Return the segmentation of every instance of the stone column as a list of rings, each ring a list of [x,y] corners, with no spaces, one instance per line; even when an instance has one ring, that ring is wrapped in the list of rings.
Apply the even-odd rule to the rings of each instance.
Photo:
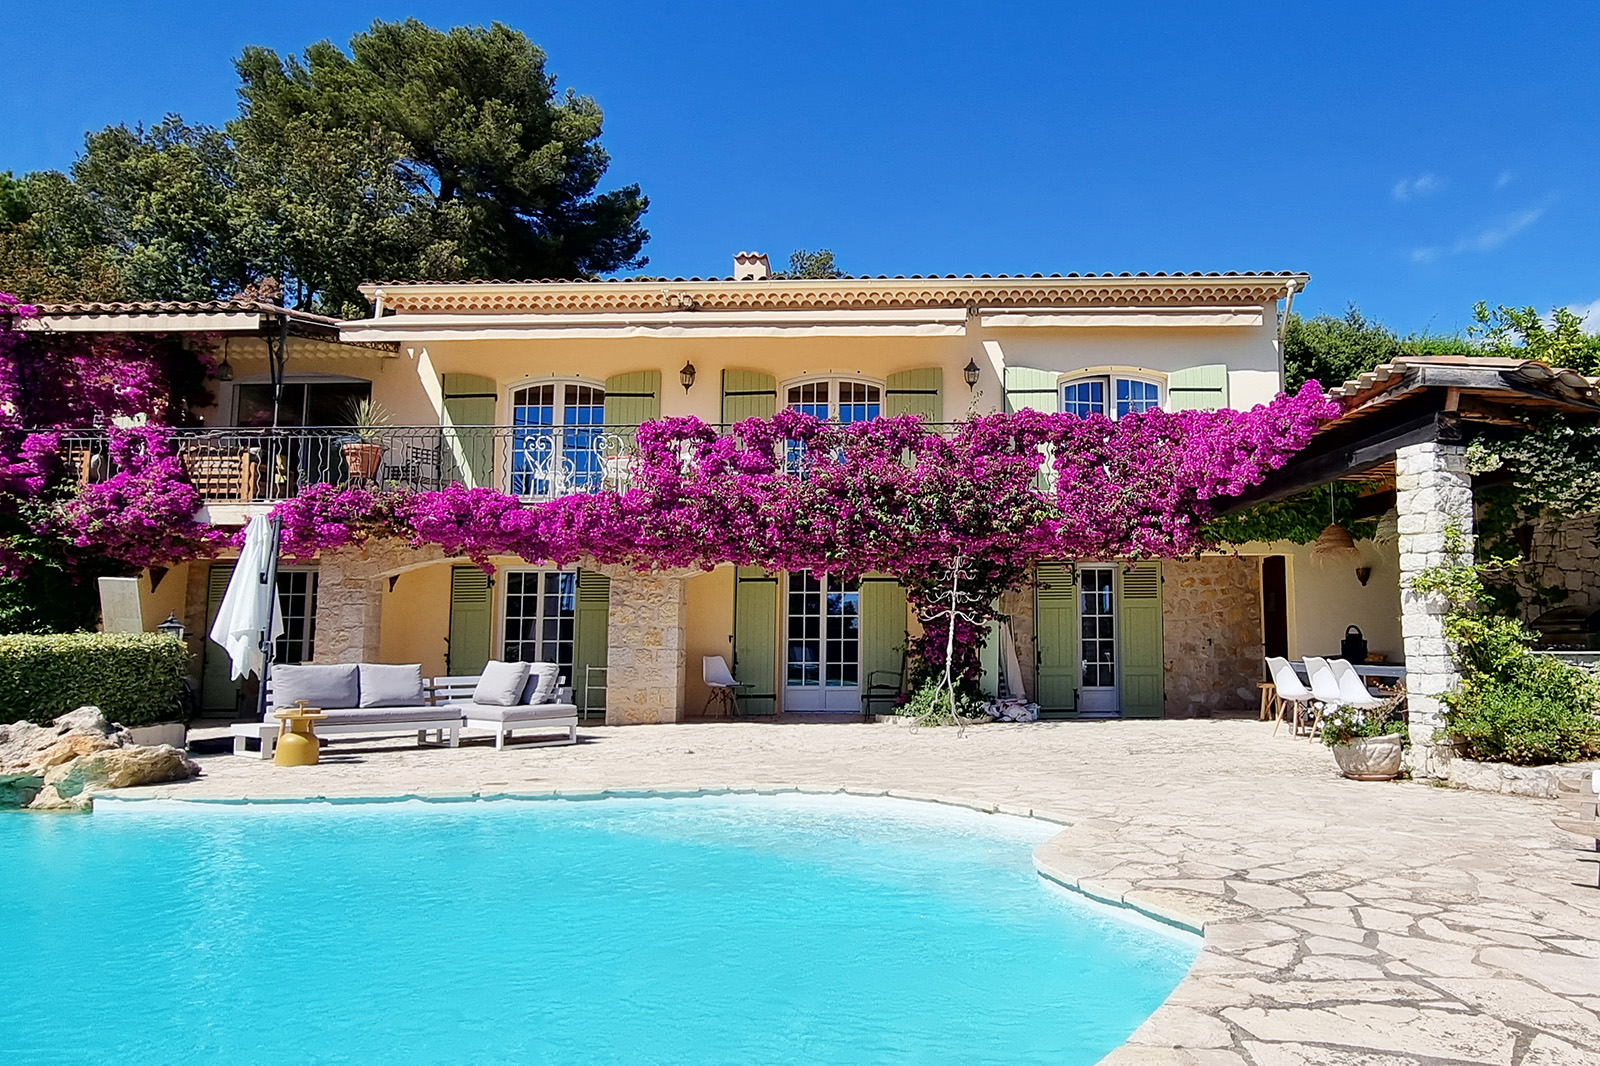
[[[687,611],[686,580],[697,571],[660,571],[642,572],[622,567],[602,567],[610,578],[608,624],[606,724],[611,725],[678,722],[683,720],[687,671]]]
[[[1435,748],[1432,735],[1443,721],[1440,696],[1454,688],[1461,679],[1444,637],[1442,622],[1448,606],[1439,595],[1421,595],[1410,591],[1410,580],[1421,571],[1450,561],[1445,552],[1445,531],[1452,523],[1458,527],[1467,545],[1465,556],[1454,561],[1470,563],[1474,522],[1471,478],[1467,471],[1465,446],[1455,444],[1427,443],[1400,448],[1396,453],[1398,529],[1401,584],[1401,626],[1406,656],[1412,771],[1420,776],[1439,777],[1448,751]]]
[[[382,598],[382,584],[376,563],[351,548],[319,556],[314,657],[315,664],[378,662]]]

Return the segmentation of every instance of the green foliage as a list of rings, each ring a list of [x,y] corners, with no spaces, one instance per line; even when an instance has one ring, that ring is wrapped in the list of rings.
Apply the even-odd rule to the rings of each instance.
[[[1457,336],[1420,334],[1402,338],[1380,323],[1366,319],[1356,306],[1351,305],[1342,317],[1321,315],[1308,319],[1292,313],[1286,324],[1284,337],[1285,387],[1292,392],[1309,379],[1317,381],[1325,388],[1334,388],[1383,363],[1407,356],[1469,354],[1473,351],[1471,343]]]
[[[1337,483],[1330,487],[1320,487],[1280,500],[1258,505],[1207,523],[1205,533],[1211,543],[1232,545],[1286,541],[1297,544],[1310,544],[1330,523],[1329,494],[1333,494],[1332,520],[1346,528],[1355,539],[1371,539],[1376,531],[1376,519],[1354,520],[1354,508],[1360,492],[1359,486]]]
[[[1443,696],[1447,708],[1445,733],[1459,737],[1469,758],[1531,765],[1571,760],[1600,754],[1600,682],[1587,672],[1553,657],[1531,653],[1534,634],[1517,619],[1483,613],[1479,608],[1486,594],[1484,576],[1506,566],[1506,559],[1466,563],[1467,542],[1458,525],[1450,525],[1444,534],[1447,562],[1415,574],[1409,587],[1412,593],[1441,596],[1448,605],[1443,627],[1463,679],[1456,690]]]
[[[1585,334],[1581,317],[1563,306],[1552,310],[1549,325],[1532,306],[1518,308],[1501,305],[1491,309],[1481,301],[1474,306],[1475,325],[1469,332],[1482,339],[1482,354],[1539,361],[1554,367],[1571,369],[1587,375],[1600,374],[1600,335]]]
[[[78,580],[58,566],[35,562],[21,578],[0,578],[0,633],[46,634],[88,630],[97,623],[100,607],[97,584],[90,580]]]
[[[1326,712],[1322,719],[1321,739],[1328,747],[1349,743],[1357,739],[1396,734],[1401,736],[1403,746],[1409,743],[1406,715],[1398,709],[1405,696],[1404,691],[1398,691],[1374,709],[1366,710],[1345,706],[1336,707]]]
[[[919,725],[954,725],[987,720],[986,701],[972,686],[959,684],[954,687],[954,703],[942,676],[930,676],[914,689],[909,698],[897,711],[899,715],[912,718]]]
[[[185,643],[157,634],[70,633],[45,636],[13,635],[0,637],[0,721],[26,720],[42,725],[83,705],[99,706],[108,719],[130,727],[172,720],[180,715],[180,698],[187,660]]]
[[[828,279],[846,277],[845,273],[835,265],[834,254],[828,248],[815,251],[800,249],[791,253],[788,270],[774,274],[775,278],[796,279]]]
[[[239,58],[241,115],[219,130],[169,117],[149,130],[115,125],[90,135],[70,177],[46,171],[0,182],[0,288],[30,300],[223,298],[274,277],[292,305],[354,315],[364,307],[358,284],[383,278],[584,277],[643,264],[645,198],[636,186],[598,192],[610,159],[600,143],[602,112],[589,97],[558,92],[542,51],[519,32],[502,25],[441,31],[411,19],[377,23],[351,40],[348,54],[327,40],[310,46],[301,58],[251,46]]]

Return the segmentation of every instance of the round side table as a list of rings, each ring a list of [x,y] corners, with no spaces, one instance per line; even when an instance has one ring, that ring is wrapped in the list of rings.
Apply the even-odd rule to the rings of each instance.
[[[273,713],[280,721],[280,729],[275,748],[274,763],[278,766],[316,765],[319,761],[320,743],[314,732],[314,721],[327,717],[321,709],[310,708],[305,700],[299,700],[293,709]]]

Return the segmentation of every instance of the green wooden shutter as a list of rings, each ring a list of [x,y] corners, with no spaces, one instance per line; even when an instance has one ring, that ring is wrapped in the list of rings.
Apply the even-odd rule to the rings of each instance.
[[[942,389],[942,368],[933,367],[890,374],[886,380],[882,409],[884,416],[918,415],[927,423],[938,423],[944,420]]]
[[[453,566],[451,572],[450,620],[446,668],[450,676],[468,676],[480,674],[492,653],[492,602],[488,575],[476,566]]]
[[[729,425],[750,417],[771,417],[776,413],[778,405],[777,385],[775,376],[756,371],[742,370],[724,370],[722,377],[722,424]]]
[[[240,682],[231,677],[231,662],[226,650],[209,638],[210,631],[215,622],[235,566],[233,562],[211,563],[208,575],[208,590],[206,624],[207,637],[204,647],[201,684],[201,709],[205,712],[236,713],[239,708]]]
[[[1036,649],[1036,699],[1043,713],[1075,715],[1080,666],[1078,659],[1076,590],[1072,571],[1063,563],[1040,563],[1035,570],[1037,581],[1035,631]]]
[[[1168,398],[1167,409],[1172,411],[1191,410],[1215,410],[1225,408],[1229,405],[1228,377],[1226,364],[1207,364],[1174,371],[1168,376]]]
[[[907,639],[907,599],[903,588],[894,578],[869,576],[861,581],[861,652],[864,710],[874,713],[892,713],[903,678],[904,650]]]
[[[608,665],[609,577],[591,570],[578,570],[573,675],[570,682],[574,690],[574,698],[584,717],[603,716],[606,705],[604,686],[608,678],[600,669]],[[592,696],[588,693],[589,667],[596,668],[592,681],[596,687]]]
[[[1124,718],[1162,718],[1164,711],[1164,672],[1162,636],[1161,568],[1159,562],[1143,562],[1122,573],[1119,590],[1120,650],[1122,662],[1121,713]]]
[[[743,691],[741,713],[772,714],[776,711],[777,639],[778,575],[758,568],[739,567],[736,571],[732,672],[737,680],[752,687]]]
[[[473,375],[445,374],[443,378],[443,433],[441,462],[445,479],[474,487],[492,486],[494,465],[494,435],[492,429],[467,427],[492,427],[495,421],[498,388],[494,380]]]
[[[986,625],[984,642],[979,651],[979,658],[981,670],[980,681],[980,689],[984,695],[993,698],[999,698],[1001,688],[1000,623],[998,619],[993,619]]]
[[[1057,384],[1059,376],[1056,372],[1023,367],[1006,367],[1005,372],[1005,387],[1006,411],[1013,412],[1026,409],[1055,413],[1061,411]]]
[[[644,422],[660,419],[661,374],[659,370],[649,370],[616,375],[605,380],[604,422],[608,426],[637,426]]]

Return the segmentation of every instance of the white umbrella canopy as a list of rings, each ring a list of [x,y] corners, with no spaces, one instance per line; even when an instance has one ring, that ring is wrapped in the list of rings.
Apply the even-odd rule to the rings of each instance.
[[[285,631],[275,588],[278,524],[266,516],[256,516],[247,525],[245,541],[210,633],[211,639],[226,650],[231,662],[233,679],[239,679],[251,674],[263,677],[267,658],[263,651],[263,635],[270,609],[271,640],[275,641]]]

